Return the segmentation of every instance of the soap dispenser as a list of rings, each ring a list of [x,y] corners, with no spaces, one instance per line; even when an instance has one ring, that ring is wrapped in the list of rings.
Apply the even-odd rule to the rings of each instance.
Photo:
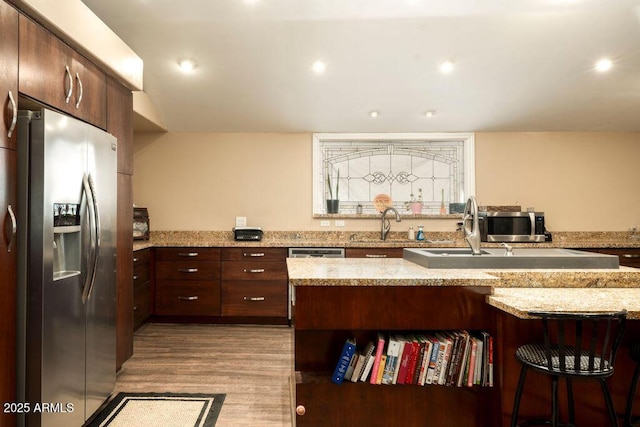
[[[418,229],[416,236],[416,240],[421,241],[421,240],[425,240],[424,230],[422,229],[424,228],[421,224],[420,226],[419,224]]]

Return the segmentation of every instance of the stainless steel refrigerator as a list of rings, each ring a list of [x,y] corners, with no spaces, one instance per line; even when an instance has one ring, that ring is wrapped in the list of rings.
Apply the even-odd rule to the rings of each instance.
[[[116,184],[117,180],[116,159],[117,142],[114,137],[95,127],[54,111],[42,108],[35,111],[20,111],[18,128],[19,156],[18,174],[19,231],[18,262],[18,400],[29,404],[30,408],[19,419],[19,425],[51,427],[82,426],[112,393],[115,385],[116,355]]]

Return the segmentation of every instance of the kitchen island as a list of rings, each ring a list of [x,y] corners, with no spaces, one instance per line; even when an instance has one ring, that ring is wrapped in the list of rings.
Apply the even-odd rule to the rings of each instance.
[[[301,425],[374,425],[507,426],[520,367],[513,354],[519,345],[537,340],[541,332],[538,323],[522,315],[522,311],[537,308],[536,303],[546,291],[558,302],[563,292],[575,293],[567,297],[585,311],[602,311],[597,299],[581,297],[596,291],[604,292],[599,301],[607,304],[605,309],[628,309],[630,318],[624,342],[617,361],[616,372],[610,383],[616,408],[621,411],[629,384],[632,365],[627,355],[629,340],[640,339],[640,329],[634,319],[640,318],[637,299],[640,270],[623,267],[618,270],[582,271],[561,270],[547,271],[506,270],[498,272],[474,270],[427,270],[405,260],[288,259],[289,280],[294,289],[295,361],[295,397],[296,421]],[[495,338],[494,355],[494,387],[459,387],[404,385],[377,385],[347,382],[337,386],[329,380],[345,340],[354,337],[361,347],[381,332],[387,334],[463,329],[473,331],[485,331]],[[599,390],[578,382],[574,387],[579,414],[578,426],[604,426],[604,409]],[[531,374],[520,411],[523,416],[548,413],[550,406],[548,395],[549,379]],[[531,307],[525,306],[529,291],[538,291],[538,299],[530,295]],[[607,291],[616,297],[627,296],[612,305]],[[580,298],[580,284],[587,288]],[[539,289],[530,289],[525,283],[534,284]],[[564,282],[572,288],[558,289]]]

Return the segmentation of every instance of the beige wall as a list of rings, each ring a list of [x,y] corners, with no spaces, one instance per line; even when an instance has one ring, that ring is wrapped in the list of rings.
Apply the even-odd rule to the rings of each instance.
[[[249,225],[261,226],[266,230],[351,230],[374,231],[379,229],[379,220],[346,220],[346,227],[320,227],[320,221],[312,218],[312,134],[140,133],[135,135],[134,160],[134,203],[149,208],[152,230],[231,230],[237,216],[246,216]],[[476,193],[480,204],[520,204],[524,208],[532,206],[547,213],[547,229],[553,231],[621,231],[640,223],[640,198],[636,189],[640,179],[640,133],[590,133],[534,132],[530,133],[476,133]],[[455,229],[456,220],[420,220],[426,230],[451,231]],[[392,231],[405,230],[419,221],[405,220],[400,224],[392,223]]]

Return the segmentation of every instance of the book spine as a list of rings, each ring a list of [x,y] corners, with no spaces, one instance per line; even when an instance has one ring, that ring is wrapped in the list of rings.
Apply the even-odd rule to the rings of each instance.
[[[493,346],[494,341],[492,336],[489,336],[488,341],[489,345],[488,358],[489,361],[488,366],[488,384],[489,388],[494,386],[493,370],[494,367],[493,352],[494,351]]]
[[[376,377],[376,382],[377,386],[382,384],[382,380],[386,363],[387,356],[384,354],[382,354],[380,360],[379,366],[378,367],[378,371]]]
[[[418,381],[418,385],[424,386],[428,369],[430,363],[430,359],[433,347],[433,342],[427,339],[420,369],[420,375]]]
[[[372,354],[367,357],[367,359],[363,373],[361,377],[361,381],[365,382],[370,375],[370,373],[372,370],[373,365],[375,357],[373,354]]]
[[[426,384],[433,384],[433,379],[435,374],[438,361],[440,346],[440,342],[436,338],[432,338],[433,347],[429,362],[429,366],[427,372]]]
[[[475,369],[476,358],[478,343],[477,345],[477,340],[475,337],[471,337],[471,354],[469,359],[468,372],[467,374],[468,376],[466,385],[469,387],[472,387],[474,383]]]
[[[377,382],[378,371],[379,369],[381,357],[383,353],[384,349],[385,342],[384,337],[380,334],[378,334],[378,339],[375,356],[371,373],[370,384],[376,384]]]
[[[332,382],[340,385],[343,381],[352,358],[356,348],[355,342],[351,340],[347,340],[344,345],[339,359],[332,376]]]

